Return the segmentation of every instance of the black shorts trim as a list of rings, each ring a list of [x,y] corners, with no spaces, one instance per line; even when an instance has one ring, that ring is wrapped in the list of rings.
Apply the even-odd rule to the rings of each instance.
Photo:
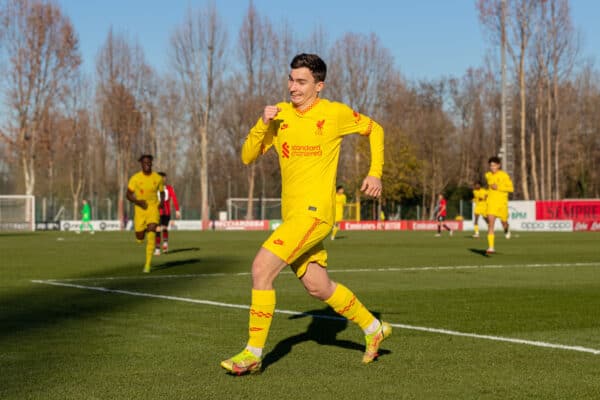
[[[161,215],[160,218],[160,225],[163,226],[168,226],[170,222],[171,218],[171,216],[169,215]]]

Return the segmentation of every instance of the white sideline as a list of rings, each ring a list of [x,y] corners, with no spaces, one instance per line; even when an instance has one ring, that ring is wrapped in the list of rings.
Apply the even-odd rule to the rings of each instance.
[[[391,323],[392,326],[397,328],[449,335],[513,343],[532,346],[588,353],[596,355],[600,355],[600,350],[578,346],[565,345],[552,343],[489,335],[485,335],[455,331],[444,329],[433,328]],[[80,285],[76,284],[56,281],[38,280],[33,280],[30,282],[41,284],[60,286],[111,293],[153,298],[222,307],[241,309],[249,309],[249,305],[243,305],[195,299],[173,296],[161,295],[139,292],[125,290],[111,289],[101,287]],[[296,311],[276,309],[275,312],[282,314],[297,315],[309,315],[314,318],[331,319],[343,319],[342,317],[315,315]]]
[[[502,269],[515,268],[519,269],[532,268],[553,268],[589,267],[600,266],[600,262],[591,262],[587,263],[559,263],[537,264],[488,265],[436,266],[401,267],[383,266],[366,268],[362,267],[338,269],[327,268],[329,273],[338,273],[375,272],[404,272],[427,271],[466,270],[489,269]],[[49,279],[45,282],[66,282],[115,280],[140,279],[163,279],[186,278],[216,277],[219,276],[246,276],[252,274],[249,272],[241,272],[237,273],[217,273],[195,274],[159,275],[147,275],[142,278],[138,275],[134,276],[96,277],[80,278]],[[292,274],[292,271],[282,271],[281,274]]]

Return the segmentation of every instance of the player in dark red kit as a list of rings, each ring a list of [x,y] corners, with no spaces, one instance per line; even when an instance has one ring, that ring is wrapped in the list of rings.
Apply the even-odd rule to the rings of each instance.
[[[175,215],[177,219],[181,219],[180,207],[174,190],[172,186],[167,184],[166,173],[164,172],[158,172],[163,177],[165,197],[164,205],[165,206],[159,209],[160,215],[160,225],[156,235],[156,241],[154,255],[160,255],[161,251],[161,235],[162,237],[162,252],[164,253],[168,252],[168,244],[169,234],[168,229],[171,218],[171,200],[175,209]]]
[[[444,222],[446,218],[447,214],[447,204],[446,200],[441,192],[438,196],[438,201],[435,210],[435,218],[438,224],[436,236],[440,236],[442,227],[447,230],[451,237],[453,233],[451,228]]]

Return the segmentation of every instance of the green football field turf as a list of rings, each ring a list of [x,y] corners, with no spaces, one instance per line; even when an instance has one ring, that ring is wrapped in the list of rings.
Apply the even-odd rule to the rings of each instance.
[[[219,366],[220,361],[240,351],[246,342],[251,281],[249,264],[268,232],[171,232],[171,252],[154,258],[154,272],[143,275],[144,246],[135,243],[132,232],[81,234],[62,232],[0,234],[0,399],[523,399],[600,399],[600,233],[514,233],[510,241],[497,234],[495,256],[485,256],[486,239],[472,239],[465,231],[435,239],[432,232],[339,232],[339,240],[326,242],[331,277],[352,289],[366,306],[394,326],[393,335],[383,343],[380,359],[368,366],[360,364],[365,341],[359,327],[336,318],[324,304],[310,297],[287,269],[276,279],[277,309],[265,353],[263,374],[238,377],[227,375]]]

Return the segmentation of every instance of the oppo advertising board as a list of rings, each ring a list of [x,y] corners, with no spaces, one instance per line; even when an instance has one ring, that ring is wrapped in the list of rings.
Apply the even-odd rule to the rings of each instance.
[[[170,223],[169,229],[176,230],[202,230],[202,221],[200,220],[174,220],[172,219]]]
[[[119,220],[91,220],[90,223],[92,224],[94,231],[117,231],[121,230],[121,225]],[[81,220],[61,220],[60,223],[60,231],[79,231]],[[88,227],[84,225],[84,229],[88,230]]]
[[[510,223],[511,230],[525,231],[546,232],[573,232],[574,224],[572,220],[539,220],[537,221],[522,221],[518,223]]]

